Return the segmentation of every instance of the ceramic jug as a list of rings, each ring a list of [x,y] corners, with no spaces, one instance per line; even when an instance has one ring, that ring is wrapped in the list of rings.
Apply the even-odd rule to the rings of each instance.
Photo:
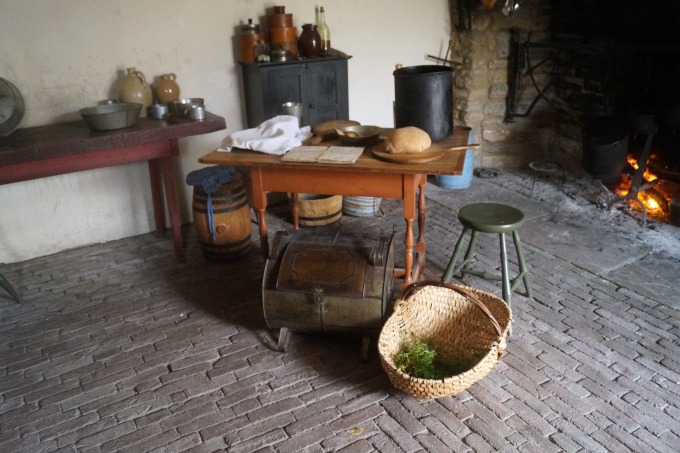
[[[144,74],[133,67],[127,69],[127,73],[120,84],[118,100],[122,102],[138,103],[143,105],[140,116],[147,116],[147,108],[153,103],[153,96],[152,89],[146,81]]]
[[[317,26],[313,24],[305,24],[302,26],[303,30],[298,41],[298,47],[299,55],[304,58],[315,58],[319,56],[321,51],[321,38],[317,30]]]
[[[160,75],[160,81],[155,84],[155,94],[158,102],[165,104],[176,101],[180,96],[180,89],[176,81],[176,77],[174,73]]]

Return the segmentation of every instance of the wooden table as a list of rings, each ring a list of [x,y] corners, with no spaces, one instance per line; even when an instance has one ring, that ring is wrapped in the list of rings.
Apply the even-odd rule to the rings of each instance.
[[[465,158],[465,149],[450,151],[449,147],[467,145],[469,130],[457,127],[451,136],[434,143],[429,151],[443,151],[444,157],[432,162],[403,164],[386,162],[375,158],[372,153],[373,147],[368,147],[354,165],[282,162],[281,157],[247,150],[234,150],[230,152],[214,151],[200,158],[201,163],[226,165],[249,169],[253,202],[258,218],[262,255],[267,258],[269,250],[265,212],[267,204],[266,192],[310,193],[332,195],[363,196],[403,199],[403,213],[406,225],[404,260],[404,268],[395,272],[395,277],[403,279],[404,286],[418,279],[424,267],[426,249],[424,236],[425,220],[425,188],[428,175],[461,175]],[[418,255],[414,268],[414,242],[413,223],[418,210],[418,236],[415,251]]]
[[[164,185],[176,254],[179,259],[183,259],[183,246],[181,234],[181,222],[172,172],[172,157],[179,155],[178,138],[218,131],[226,128],[224,118],[207,112],[205,120],[199,121],[183,118],[174,118],[167,120],[158,120],[150,118],[141,118],[135,126],[112,131],[91,131],[84,121],[78,121],[19,129],[5,137],[0,137],[0,184],[5,184],[56,175],[141,161],[148,161],[156,231],[156,235],[163,235],[166,229],[163,190]]]

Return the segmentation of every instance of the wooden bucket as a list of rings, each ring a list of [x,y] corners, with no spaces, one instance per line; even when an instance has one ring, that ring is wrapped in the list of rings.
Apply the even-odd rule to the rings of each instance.
[[[343,213],[351,216],[360,217],[373,217],[382,215],[380,210],[381,198],[358,196],[345,196],[343,199]]]
[[[298,219],[300,227],[310,227],[321,226],[331,224],[339,220],[342,215],[342,203],[343,197],[340,195],[321,195],[300,193],[298,196]]]
[[[220,261],[230,260],[241,256],[248,252],[251,242],[251,223],[250,210],[241,175],[237,173],[232,181],[222,186],[211,195],[214,237],[210,230],[210,216],[208,206],[208,195],[201,186],[194,186],[192,203],[194,222],[198,238],[206,257],[211,260]]]

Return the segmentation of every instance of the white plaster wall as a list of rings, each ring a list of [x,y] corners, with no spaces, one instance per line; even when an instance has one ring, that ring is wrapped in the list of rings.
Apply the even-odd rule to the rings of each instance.
[[[282,2],[237,0],[0,0],[0,76],[16,84],[25,99],[27,112],[21,128],[78,119],[78,109],[115,96],[115,86],[127,67],[137,67],[151,83],[161,74],[175,72],[183,97],[204,97],[208,110],[226,118],[227,130],[180,140],[181,155],[176,161],[176,181],[179,187],[183,222],[191,222],[191,189],[183,181],[188,172],[201,167],[196,159],[215,148],[226,134],[246,127],[237,50],[239,26],[250,18],[262,23],[270,7],[284,4],[299,30],[303,23],[314,22],[316,6],[325,6],[333,46],[353,56],[349,63],[350,117],[365,124],[392,126],[394,90],[392,71],[398,62],[406,66],[437,63],[425,55],[445,55],[451,24],[448,0],[409,1],[405,0],[326,0],[320,3],[298,0]],[[146,163],[139,163],[52,177],[0,186],[0,262],[15,262],[71,248],[149,232],[154,229]]]

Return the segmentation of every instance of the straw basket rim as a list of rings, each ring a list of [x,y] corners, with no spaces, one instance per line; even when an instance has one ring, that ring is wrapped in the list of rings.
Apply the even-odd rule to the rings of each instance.
[[[490,293],[466,286],[448,284],[432,281],[414,283],[405,289],[403,296],[395,303],[394,312],[388,319],[381,330],[378,341],[378,350],[382,366],[394,386],[420,399],[430,399],[456,395],[484,377],[497,365],[505,351],[512,315],[508,306],[503,300]],[[413,377],[399,370],[394,363],[393,358],[399,346],[400,330],[409,334],[415,331],[423,331],[432,328],[440,344],[452,344],[451,349],[466,348],[476,345],[488,350],[480,360],[470,369],[459,374],[443,379],[427,379]],[[482,309],[479,304],[483,305],[487,310]],[[426,335],[414,335],[421,338]]]

